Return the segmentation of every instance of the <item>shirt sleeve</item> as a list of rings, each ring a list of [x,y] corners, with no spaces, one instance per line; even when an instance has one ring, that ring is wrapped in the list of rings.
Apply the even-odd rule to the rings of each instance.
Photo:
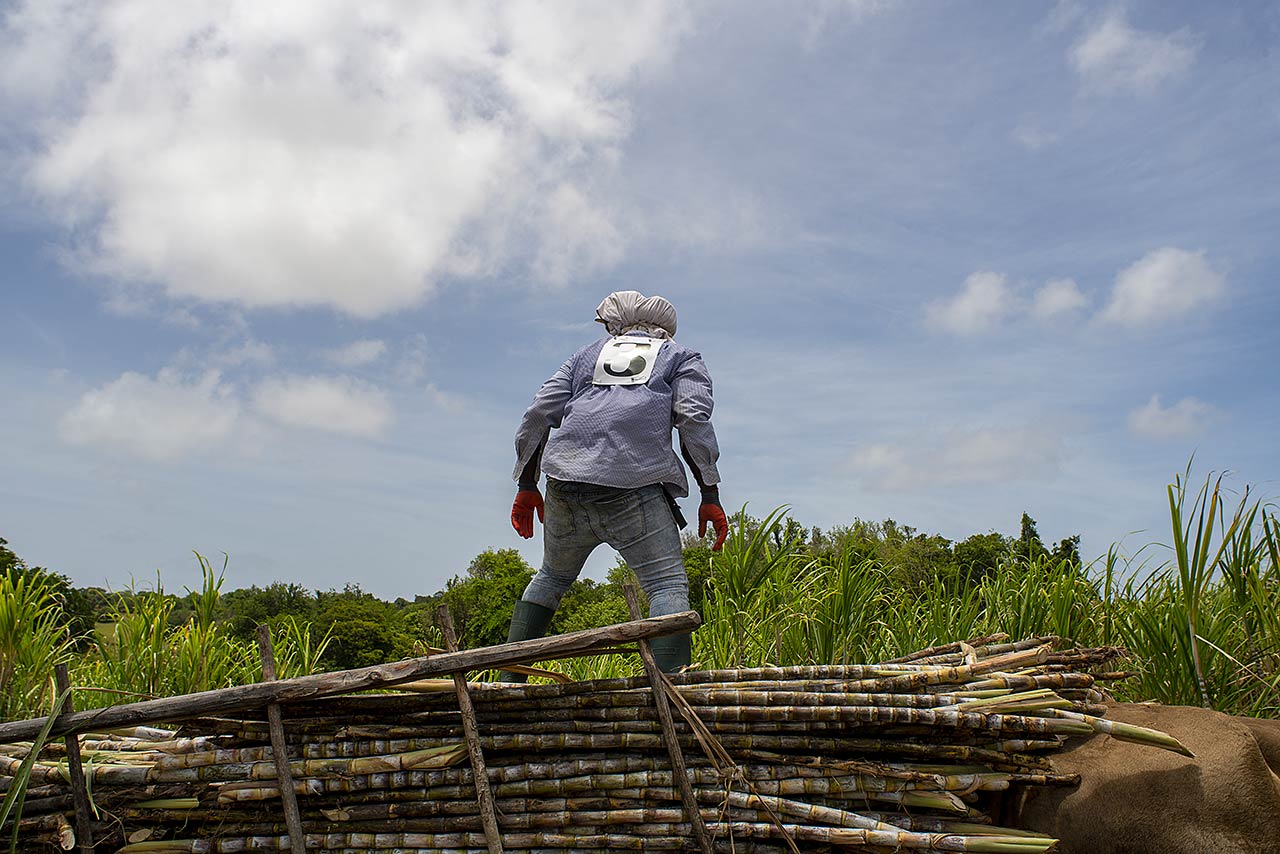
[[[671,383],[674,426],[678,432],[683,454],[694,470],[701,486],[713,486],[721,482],[716,464],[719,456],[718,442],[711,421],[713,407],[712,386],[710,376],[700,355],[694,354],[680,365]]]
[[[550,430],[560,426],[566,406],[572,394],[572,377],[573,357],[564,363],[539,389],[521,421],[515,437],[515,445],[517,461],[512,478],[519,482],[527,466],[539,455],[549,436]]]

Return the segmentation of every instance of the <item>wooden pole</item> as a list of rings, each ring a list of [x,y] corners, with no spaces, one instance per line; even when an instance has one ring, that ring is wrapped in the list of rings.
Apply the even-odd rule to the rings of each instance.
[[[305,839],[300,812],[289,763],[288,751],[280,706],[276,703],[268,703],[267,710],[271,746],[292,854],[305,854]],[[257,639],[261,658],[264,683],[277,680],[276,666],[269,626],[263,624],[258,626]]]
[[[454,673],[453,679],[461,714],[465,739],[470,759],[480,815],[488,849],[491,854],[504,854],[493,796],[478,733],[478,726],[465,675]],[[448,652],[458,652],[458,643],[451,615],[447,605],[441,605],[436,613],[443,633]]]
[[[663,740],[671,762],[673,780],[680,795],[685,817],[690,822],[695,840],[702,854],[714,854],[714,849],[690,782],[684,757],[674,725],[665,684],[665,677],[659,669],[647,639],[640,639],[638,643],[640,656],[651,685],[653,698],[661,726]],[[629,580],[623,587],[630,615],[634,621],[640,618],[640,607],[638,593],[634,585]]]
[[[66,746],[68,773],[75,813],[75,833],[77,849],[85,854],[92,854],[94,846],[90,824],[92,817],[91,807],[84,775],[78,736],[69,734],[64,740]],[[65,697],[62,708],[65,715],[74,711],[74,703],[67,665],[58,663],[55,667],[55,682],[59,694]]]
[[[690,631],[702,624],[698,613],[691,611],[571,633],[431,656],[357,669],[257,683],[70,714],[56,720],[49,734],[51,738],[71,733],[172,721],[265,707],[269,703],[286,703],[391,686],[430,677],[488,669],[552,658],[591,654],[601,647]],[[48,718],[0,723],[0,744],[34,740]]]

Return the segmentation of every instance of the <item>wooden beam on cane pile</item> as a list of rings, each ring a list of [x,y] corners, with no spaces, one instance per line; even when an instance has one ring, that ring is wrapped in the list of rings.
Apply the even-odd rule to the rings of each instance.
[[[90,826],[91,810],[81,757],[79,738],[75,735],[68,735],[65,739],[68,777],[71,788],[75,814],[75,832],[77,849],[86,854],[93,854],[94,848]],[[62,709],[66,713],[74,712],[74,699],[72,695],[67,664],[58,664],[55,668],[55,682],[59,695],[64,697]]]
[[[282,804],[288,830],[288,837],[292,854],[305,854],[305,837],[292,774],[290,768],[281,710],[278,703],[268,703],[267,709],[270,739]],[[277,675],[269,626],[264,624],[258,627],[257,640],[259,648],[264,682],[276,681]]]
[[[683,753],[675,728],[668,698],[666,694],[663,675],[659,669],[647,639],[643,639],[638,642],[640,656],[651,685],[653,700],[658,713],[664,743],[670,758],[673,779],[679,792],[685,818],[690,822],[695,840],[703,854],[713,854],[714,849],[689,779]],[[633,584],[629,581],[623,586],[630,616],[634,620],[641,618],[638,594]]]
[[[503,854],[502,842],[486,765],[480,743],[476,718],[466,680],[465,674],[454,674],[453,678],[461,715],[465,739],[473,772],[473,780],[483,829],[490,854]],[[448,652],[458,652],[457,639],[451,615],[446,604],[438,607],[437,616]]]
[[[495,668],[553,658],[592,654],[604,647],[690,631],[702,624],[697,612],[690,611],[553,636],[412,659],[356,669],[232,687],[69,714],[53,721],[50,736],[194,718],[263,707],[269,703],[284,703],[349,693],[371,688],[383,688],[429,677]],[[49,718],[0,723],[0,745],[30,740],[40,733]]]

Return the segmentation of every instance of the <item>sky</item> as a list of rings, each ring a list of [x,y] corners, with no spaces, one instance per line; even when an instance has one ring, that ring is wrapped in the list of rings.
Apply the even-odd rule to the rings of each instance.
[[[593,309],[613,289],[665,295],[679,310],[678,340],[702,353],[714,379],[724,504],[761,516],[784,503],[805,526],[890,518],[953,539],[993,530],[1014,535],[1026,510],[1047,542],[1080,533],[1086,558],[1170,540],[1165,486],[1194,459],[1193,480],[1226,471],[1231,488],[1280,495],[1278,358],[1280,353],[1280,8],[1269,2],[930,2],[924,0],[533,2],[41,0],[0,3],[0,534],[20,556],[91,586],[196,585],[195,550],[227,565],[227,589],[283,581],[321,590],[354,584],[387,599],[433,593],[486,548],[517,548],[536,567],[542,540],[521,541],[510,528],[514,429],[540,382],[597,333]],[[598,579],[615,558],[602,546],[586,569]]]

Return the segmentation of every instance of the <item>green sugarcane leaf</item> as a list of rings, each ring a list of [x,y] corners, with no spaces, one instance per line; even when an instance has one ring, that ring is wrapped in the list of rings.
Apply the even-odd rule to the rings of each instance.
[[[0,806],[0,826],[4,825],[13,814],[13,827],[9,854],[16,854],[17,849],[19,825],[30,775],[38,754],[47,740],[48,735],[61,713],[68,694],[64,693],[58,697],[46,721],[16,773],[13,785]]]

